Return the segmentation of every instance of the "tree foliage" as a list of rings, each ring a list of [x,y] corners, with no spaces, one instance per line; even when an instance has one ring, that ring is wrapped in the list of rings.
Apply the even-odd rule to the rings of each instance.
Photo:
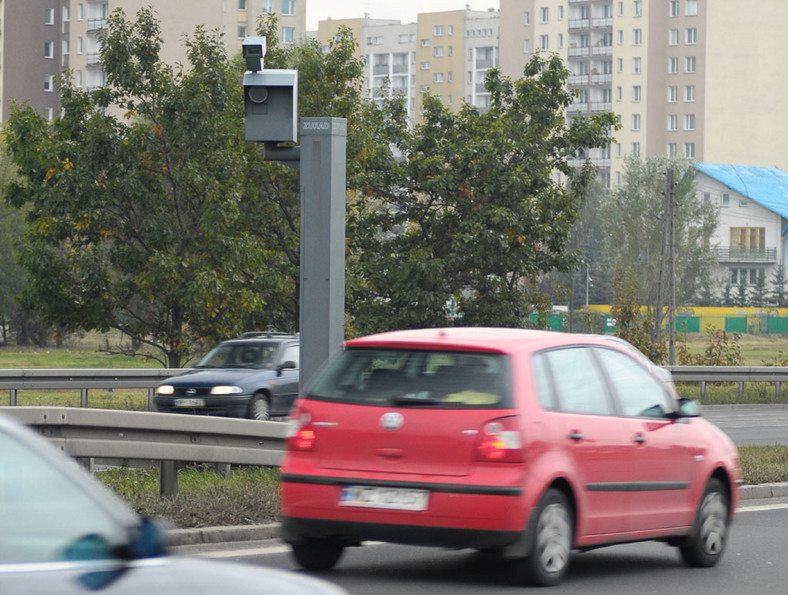
[[[680,159],[653,155],[643,160],[631,158],[626,161],[623,184],[608,195],[602,204],[600,214],[605,235],[605,252],[610,271],[620,267],[631,270],[636,275],[638,289],[637,300],[654,312],[662,313],[662,308],[667,302],[668,274],[666,262],[667,243],[665,206],[666,172],[672,168],[676,183],[674,194],[676,298],[677,304],[690,303],[708,283],[714,258],[710,248],[710,238],[717,224],[716,212],[712,205],[702,201],[694,191],[694,171],[690,163]],[[658,318],[656,327],[662,323]]]
[[[566,240],[594,171],[589,167],[571,170],[566,161],[581,148],[605,146],[617,121],[613,113],[576,119],[567,125],[564,114],[573,97],[566,87],[567,71],[558,57],[536,56],[525,68],[523,78],[513,81],[492,70],[485,83],[491,94],[491,107],[485,112],[466,103],[454,114],[436,97],[425,96],[422,122],[410,130],[402,117],[402,103],[393,102],[384,107],[388,117],[378,122],[395,151],[376,151],[358,177],[359,195],[353,203],[349,220],[353,268],[349,288],[349,302],[355,331],[365,333],[384,329],[447,325],[447,301],[453,297],[459,307],[462,325],[522,326],[544,294],[534,290],[541,273],[569,269],[575,257],[566,247]],[[556,173],[565,177],[567,184],[556,182]]]

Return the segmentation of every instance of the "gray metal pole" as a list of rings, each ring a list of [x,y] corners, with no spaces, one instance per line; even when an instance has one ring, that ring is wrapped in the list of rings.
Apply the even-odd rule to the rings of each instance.
[[[346,153],[347,123],[345,118],[303,118],[301,124],[300,180],[301,188],[300,297],[300,380],[302,390],[321,365],[340,348],[344,338],[345,306],[345,229]]]

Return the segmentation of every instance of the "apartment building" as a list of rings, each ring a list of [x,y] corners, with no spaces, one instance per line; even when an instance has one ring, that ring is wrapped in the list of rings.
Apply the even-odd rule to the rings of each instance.
[[[130,19],[143,7],[152,7],[159,19],[163,41],[162,58],[172,64],[185,62],[183,36],[192,33],[198,25],[224,32],[228,53],[239,52],[243,37],[254,34],[258,18],[265,13],[278,14],[280,41],[292,44],[305,34],[306,0],[192,0],[187,4],[166,0],[0,0],[0,104],[3,122],[7,119],[11,102],[27,103],[43,116],[52,119],[59,111],[57,79],[62,70],[71,69],[76,87],[89,89],[102,86],[107,81],[99,59],[100,38],[107,28],[107,18],[112,11],[120,7]]]
[[[359,19],[325,20],[319,23],[317,38],[325,46],[337,33],[340,26],[347,26],[359,42],[359,53],[365,60],[368,68],[364,83],[364,91],[371,100],[381,101],[391,96],[405,96],[408,115],[412,122],[418,121],[424,93],[429,92],[457,111],[464,101],[483,109],[489,106],[489,95],[484,88],[484,79],[488,70],[498,66],[499,17],[497,11],[476,11],[462,10],[419,14],[416,23],[403,24],[395,20],[372,19],[367,16]]]
[[[788,170],[788,137],[773,132],[788,127],[788,78],[780,76],[788,62],[788,56],[781,47],[781,24],[788,15],[788,3],[783,0],[763,0],[755,4],[746,0],[723,0],[712,3],[708,0],[500,0],[501,31],[500,62],[504,75],[519,77],[526,62],[538,51],[555,52],[565,60],[570,73],[569,83],[579,94],[568,115],[611,110],[620,115],[623,128],[616,133],[616,142],[608,149],[589,154],[613,186],[620,182],[624,158],[629,155],[675,154],[697,161],[777,166]]]

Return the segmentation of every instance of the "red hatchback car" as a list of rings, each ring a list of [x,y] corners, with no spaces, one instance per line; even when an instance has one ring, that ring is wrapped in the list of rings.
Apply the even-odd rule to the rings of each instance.
[[[295,405],[281,477],[283,534],[299,564],[309,570],[327,570],[336,564],[345,548],[367,540],[492,551],[510,560],[516,580],[541,585],[557,584],[568,569],[571,551],[642,540],[660,540],[677,547],[686,565],[713,567],[722,556],[739,496],[740,470],[737,449],[719,429],[699,417],[697,402],[676,398],[630,345],[604,337],[517,329],[449,328],[389,332],[348,341],[343,351],[320,372]]]

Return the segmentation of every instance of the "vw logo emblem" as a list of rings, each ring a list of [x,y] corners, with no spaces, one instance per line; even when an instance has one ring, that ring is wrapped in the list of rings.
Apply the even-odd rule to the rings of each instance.
[[[195,395],[197,391],[193,388],[189,388],[184,392],[188,395]]]
[[[382,415],[380,422],[383,428],[389,431],[393,431],[399,429],[402,425],[404,420],[403,416],[399,413],[395,412],[389,412]]]

